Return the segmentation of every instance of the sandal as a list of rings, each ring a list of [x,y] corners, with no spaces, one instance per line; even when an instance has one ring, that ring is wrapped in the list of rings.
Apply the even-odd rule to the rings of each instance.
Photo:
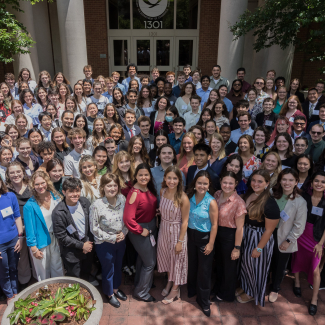
[[[242,295],[240,294],[244,293],[244,290],[243,289],[239,287],[239,288],[236,289],[235,294],[236,297]]]
[[[240,303],[245,304],[243,303],[248,303],[248,302],[256,300],[253,298],[255,297],[249,298],[248,297],[246,293],[244,293],[239,296],[237,296],[237,301]]]

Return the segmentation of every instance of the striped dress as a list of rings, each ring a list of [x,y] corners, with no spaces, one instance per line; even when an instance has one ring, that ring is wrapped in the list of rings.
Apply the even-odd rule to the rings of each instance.
[[[180,207],[175,207],[173,201],[164,197],[165,189],[161,198],[160,204],[161,220],[160,228],[158,238],[157,254],[158,272],[169,272],[169,281],[173,281],[175,285],[182,285],[187,283],[188,258],[187,251],[187,233],[184,238],[185,242],[182,245],[182,250],[177,256],[175,252],[175,247],[178,241],[182,222],[182,216]]]

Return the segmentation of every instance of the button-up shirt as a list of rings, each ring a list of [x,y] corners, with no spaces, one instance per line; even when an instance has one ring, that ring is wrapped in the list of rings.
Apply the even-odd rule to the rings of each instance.
[[[124,96],[126,93],[125,87],[120,83],[117,83],[116,87],[115,85],[114,88],[119,88],[122,92]]]
[[[223,100],[227,108],[227,111],[230,113],[233,109],[233,105],[231,101],[230,101],[226,96]]]
[[[87,155],[91,155],[91,153],[89,150],[83,149],[83,152],[80,154],[75,151],[76,150],[71,151],[68,155],[64,157],[64,172],[65,176],[70,176],[78,178],[80,178],[79,167],[79,163],[82,156]]]
[[[188,112],[184,114],[184,119],[186,123],[185,127],[187,132],[192,126],[196,125],[199,120],[201,114],[201,110],[200,110],[196,113],[195,113],[192,111]]]
[[[232,131],[231,132],[231,138],[230,136],[231,141],[232,141],[237,144],[239,139],[242,135],[247,134],[251,136],[253,136],[254,130],[250,129],[252,128],[250,126],[248,129],[242,132],[240,128],[236,129]]]
[[[204,92],[203,88],[198,88],[196,91],[197,95],[201,97],[201,109],[203,108],[204,104],[205,103],[206,103],[209,97],[209,95],[211,91],[214,88],[208,87],[209,88],[205,91]]]
[[[196,172],[195,170],[194,177],[192,178],[196,178],[195,177],[199,171],[201,171],[206,170],[209,166],[209,164],[206,165],[206,166],[201,169],[200,170],[197,166]]]
[[[48,130],[46,130],[41,126],[40,125],[39,129],[41,132],[43,136],[43,140],[46,141],[51,141],[51,136],[53,129],[53,127],[49,128],[51,129],[47,131]]]
[[[176,140],[175,133],[170,133],[172,134],[168,134],[169,140],[170,143],[175,150],[177,155],[178,154],[179,154],[181,143],[183,137],[185,133],[182,133],[180,137],[177,139]]]
[[[225,78],[221,76],[220,77],[217,81],[217,84],[214,79],[212,75],[210,78],[210,87],[213,89],[218,89],[221,85],[225,85],[227,88],[229,92],[230,90],[230,85],[229,80],[228,80]]]
[[[42,106],[38,104],[32,103],[32,107],[30,109],[25,103],[23,106],[24,110],[24,114],[29,116],[31,119],[32,117],[33,125],[37,125],[40,124],[39,118],[38,117],[41,112],[43,112],[43,110]]]

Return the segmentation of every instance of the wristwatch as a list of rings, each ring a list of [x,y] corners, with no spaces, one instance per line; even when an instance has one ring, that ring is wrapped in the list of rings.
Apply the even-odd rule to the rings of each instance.
[[[235,246],[234,248],[240,251],[241,250],[241,246]]]
[[[257,252],[261,253],[262,252],[262,248],[256,247]]]
[[[287,241],[290,245],[291,241],[288,239],[286,239],[286,243]]]

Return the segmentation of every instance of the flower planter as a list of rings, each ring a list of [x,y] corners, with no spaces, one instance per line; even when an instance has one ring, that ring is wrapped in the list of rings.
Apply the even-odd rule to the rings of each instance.
[[[98,325],[100,321],[102,315],[103,307],[103,301],[101,296],[97,289],[92,285],[90,283],[79,278],[71,277],[55,277],[57,278],[52,278],[38,282],[28,287],[17,295],[15,299],[11,300],[2,317],[1,325],[10,325],[10,320],[7,316],[14,311],[14,302],[20,298],[24,299],[35,291],[47,285],[55,283],[67,283],[72,284],[79,283],[80,287],[82,287],[89,291],[90,295],[91,295],[93,300],[96,300],[96,304],[94,306],[96,309],[91,314],[88,320],[83,325]]]

